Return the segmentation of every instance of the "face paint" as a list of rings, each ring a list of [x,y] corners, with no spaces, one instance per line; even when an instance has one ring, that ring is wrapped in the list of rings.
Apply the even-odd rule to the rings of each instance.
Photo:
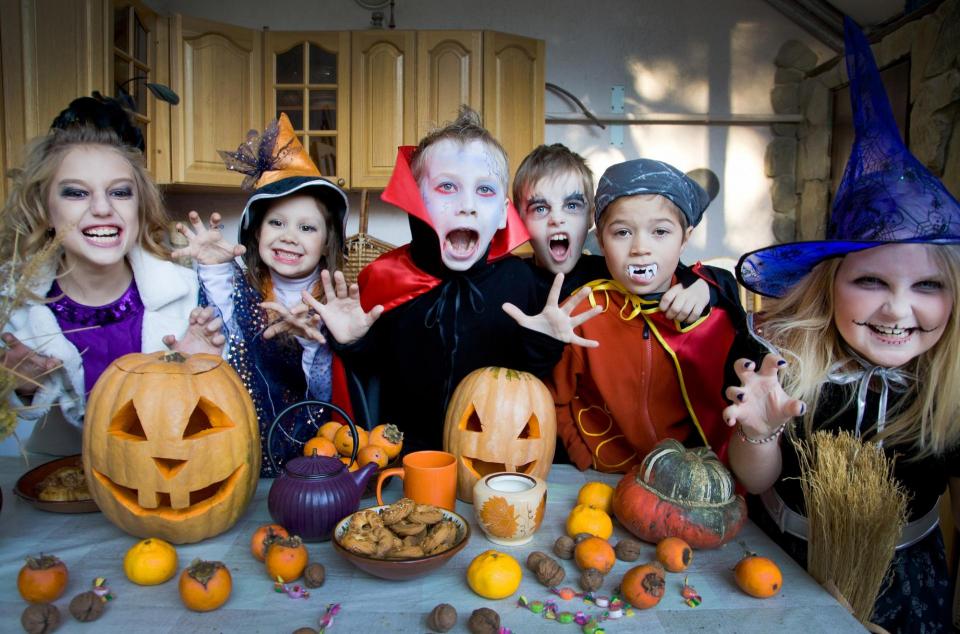
[[[591,220],[583,191],[583,179],[578,173],[571,171],[541,179],[525,192],[524,200],[516,202],[521,206],[523,220],[530,235],[537,265],[554,273],[569,273],[579,261]]]
[[[419,181],[420,191],[440,244],[441,259],[447,268],[458,271],[467,270],[483,256],[497,230],[506,226],[506,179],[503,169],[488,145],[476,139],[462,144],[447,138],[427,147],[423,163],[423,171]]]

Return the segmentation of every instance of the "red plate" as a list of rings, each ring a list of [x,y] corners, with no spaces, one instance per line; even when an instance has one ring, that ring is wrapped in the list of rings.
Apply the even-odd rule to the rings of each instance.
[[[64,467],[77,466],[82,468],[82,458],[80,454],[57,459],[38,466],[24,474],[17,482],[14,488],[14,493],[29,504],[40,510],[61,513],[80,513],[99,512],[99,508],[93,499],[72,501],[45,501],[38,498],[39,493],[38,485],[47,477],[55,471]]]

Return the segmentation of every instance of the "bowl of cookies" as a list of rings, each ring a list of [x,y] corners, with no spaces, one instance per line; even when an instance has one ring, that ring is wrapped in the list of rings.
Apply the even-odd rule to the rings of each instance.
[[[64,513],[82,513],[95,512],[99,510],[88,489],[80,455],[74,455],[47,462],[25,473],[17,482],[13,490],[16,495],[36,508],[46,511]]]
[[[430,505],[421,505],[408,498],[404,498],[393,504],[370,507],[347,516],[336,525],[333,534],[334,549],[343,557],[368,574],[388,580],[406,580],[424,575],[442,566],[467,545],[470,535],[470,526],[467,520],[455,512]]]

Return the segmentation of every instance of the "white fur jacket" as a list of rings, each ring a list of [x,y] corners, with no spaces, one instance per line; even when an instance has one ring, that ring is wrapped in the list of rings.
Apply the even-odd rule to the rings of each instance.
[[[78,430],[82,428],[85,405],[83,364],[78,350],[62,333],[54,313],[43,303],[33,302],[17,310],[4,328],[29,346],[44,354],[61,359],[63,367],[45,377],[43,388],[37,391],[29,408],[23,410],[18,418],[17,435],[22,443],[26,441],[36,426],[64,428],[51,419],[61,418]],[[161,339],[170,333],[180,339],[185,332],[191,310],[198,304],[198,286],[196,274],[193,270],[158,258],[135,246],[127,256],[145,309],[142,326],[141,352],[151,352],[167,349]],[[31,289],[40,297],[45,297],[52,286],[55,274],[55,261]],[[17,442],[12,437],[0,443],[0,456],[18,453]],[[49,447],[37,446],[37,442],[26,442],[26,448],[31,451],[61,453]],[[46,421],[41,425],[35,425],[40,420]]]

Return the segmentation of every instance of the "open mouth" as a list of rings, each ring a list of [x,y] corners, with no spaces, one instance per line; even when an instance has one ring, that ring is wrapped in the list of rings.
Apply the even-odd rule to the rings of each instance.
[[[82,230],[82,234],[88,242],[100,246],[113,246],[120,242],[121,229],[116,226],[108,226],[96,226],[88,227]]]
[[[288,264],[293,265],[298,263],[303,258],[303,254],[293,252],[281,249],[272,249],[273,256],[275,261],[282,264]]]
[[[568,234],[563,233],[559,233],[549,237],[549,249],[551,254],[555,261],[560,262],[564,261],[567,257],[569,253],[570,243]]]
[[[658,269],[658,265],[654,263],[646,265],[627,264],[627,274],[630,279],[637,283],[642,284],[650,282],[656,276]]]
[[[228,477],[200,489],[173,496],[166,492],[155,492],[151,499],[141,500],[141,491],[118,484],[100,471],[93,470],[93,475],[103,487],[112,493],[114,499],[130,512],[139,515],[146,513],[168,519],[175,519],[189,515],[195,515],[222,502],[234,491],[239,484],[241,478],[247,469],[247,465],[241,465]],[[152,497],[146,494],[142,497]]]
[[[444,252],[456,260],[468,260],[476,253],[479,242],[479,235],[477,231],[470,229],[454,229],[447,234],[444,241]]]

